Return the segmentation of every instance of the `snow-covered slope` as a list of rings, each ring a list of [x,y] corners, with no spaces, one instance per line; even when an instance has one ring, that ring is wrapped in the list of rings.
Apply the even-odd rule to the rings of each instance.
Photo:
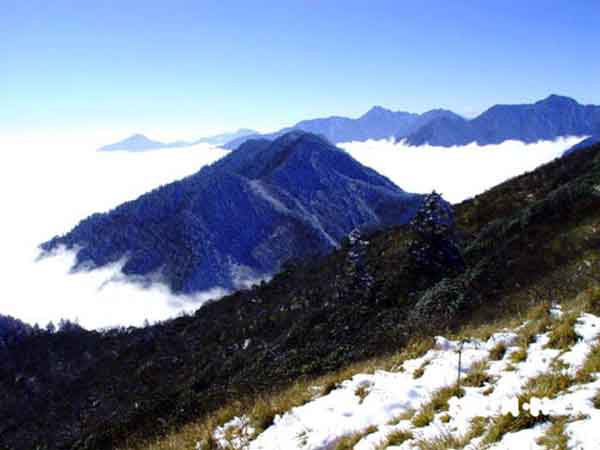
[[[595,379],[598,373],[587,378],[577,376],[589,355],[599,351],[600,317],[585,313],[578,316],[573,327],[575,343],[560,349],[552,348],[550,332],[536,334],[525,355],[519,346],[521,331],[527,323],[514,330],[504,330],[494,334],[487,340],[454,341],[438,336],[435,347],[419,358],[408,360],[393,370],[356,375],[328,393],[276,417],[272,425],[257,435],[249,416],[236,417],[213,431],[213,438],[218,448],[258,450],[292,449],[305,450],[353,448],[357,450],[378,450],[383,449],[408,450],[464,448],[502,450],[560,448],[544,446],[544,440],[557,434],[551,423],[562,423],[559,437],[566,440],[569,449],[596,449],[600,439],[600,411],[592,400],[600,391],[600,379]],[[535,393],[543,392],[549,380],[571,380],[563,389],[552,386],[555,391],[554,398],[536,398]],[[510,417],[505,428],[519,430],[505,432],[495,439],[491,436],[505,417]],[[460,348],[462,392],[456,389]],[[469,375],[478,371],[485,374],[480,383],[473,383]],[[557,322],[564,316],[559,306],[550,311]],[[441,394],[448,391],[462,393],[440,402]],[[204,442],[197,442],[197,450],[208,448]],[[424,419],[431,410],[433,420]],[[515,418],[522,415],[524,423]],[[438,404],[432,410],[432,400]]]

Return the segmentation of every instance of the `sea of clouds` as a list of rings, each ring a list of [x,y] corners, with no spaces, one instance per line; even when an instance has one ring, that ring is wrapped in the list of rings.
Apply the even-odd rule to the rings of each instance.
[[[76,320],[85,328],[98,328],[119,325],[140,325],[147,319],[151,322],[174,316],[180,312],[193,310],[209,298],[224,295],[219,289],[192,297],[172,296],[165,287],[158,285],[144,288],[140,285],[124,282],[119,274],[119,264],[89,272],[69,273],[75,257],[72,252],[60,252],[56,256],[35,261],[39,254],[38,245],[57,234],[63,234],[91,213],[106,211],[153,188],[196,172],[199,168],[224,156],[227,151],[203,144],[191,147],[147,152],[97,152],[96,147],[107,142],[93,142],[80,138],[54,136],[35,138],[20,136],[7,138],[3,135],[0,139],[0,185],[2,217],[0,231],[0,260],[2,279],[0,314],[11,315],[32,324],[44,326],[51,320],[55,323],[61,318]]]
[[[508,141],[495,145],[480,146],[474,143],[465,146],[445,148],[428,146],[411,147],[402,142],[396,143],[387,140],[345,143],[338,145],[346,150],[361,163],[374,169],[391,180],[403,189],[409,192],[425,193],[434,190],[442,194],[445,199],[453,203],[457,203],[482,192],[508,179],[531,170],[562,155],[564,151],[581,141],[584,137],[568,137],[550,141],[544,141],[528,144],[518,141]]]
[[[89,214],[108,210],[153,188],[196,172],[199,168],[224,156],[227,151],[206,145],[146,152],[96,152],[96,148],[107,141],[89,143],[86,139],[69,136],[18,136],[0,136],[0,186],[2,215],[0,233],[0,268],[2,275],[2,294],[0,298],[0,314],[11,315],[32,324],[37,323],[41,326],[61,318],[76,320],[85,328],[100,328],[119,325],[140,325],[146,320],[152,322],[172,317],[183,311],[193,311],[208,299],[221,297],[225,292],[218,289],[193,296],[176,296],[160,285],[146,287],[122,280],[118,264],[90,272],[69,273],[75,256],[69,252],[61,252],[53,257],[38,260],[38,245],[55,235],[65,233]],[[340,145],[359,161],[385,175],[405,190],[415,192],[428,192],[435,189],[453,203],[479,193],[503,180],[532,169],[558,156],[566,149],[578,142],[580,138],[569,138],[556,141],[527,145],[517,142],[507,142],[500,145],[481,147],[474,145],[448,149],[425,147],[413,148],[387,141],[372,141]]]

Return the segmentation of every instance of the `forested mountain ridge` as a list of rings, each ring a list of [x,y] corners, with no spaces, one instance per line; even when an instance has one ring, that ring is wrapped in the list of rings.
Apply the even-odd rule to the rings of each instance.
[[[357,162],[348,154],[315,135],[294,130],[273,141],[251,140],[219,161],[182,180],[168,184],[122,205],[107,213],[95,214],[80,222],[73,230],[42,245],[43,251],[50,252],[62,245],[77,251],[76,267],[95,268],[125,260],[122,272],[126,275],[163,280],[174,292],[189,293],[216,288],[232,289],[249,281],[272,275],[287,261],[327,253],[338,246],[342,238],[355,228],[391,226],[405,223],[412,218],[422,199],[420,195],[406,193],[386,178]]]

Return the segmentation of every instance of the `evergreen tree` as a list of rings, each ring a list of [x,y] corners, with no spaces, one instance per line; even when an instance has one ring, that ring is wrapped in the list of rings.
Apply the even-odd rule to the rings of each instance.
[[[56,331],[56,327],[52,321],[51,321],[47,324],[46,329],[46,331],[51,334],[55,333]]]

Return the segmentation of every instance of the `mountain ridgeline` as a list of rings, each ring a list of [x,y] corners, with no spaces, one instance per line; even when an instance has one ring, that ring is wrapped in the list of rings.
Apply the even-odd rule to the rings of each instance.
[[[376,105],[360,117],[355,119],[344,117],[336,116],[306,120],[299,122],[291,127],[284,128],[276,132],[259,136],[271,140],[281,136],[293,130],[300,130],[320,135],[333,143],[338,143],[354,141],[365,141],[371,139],[387,139],[400,136],[407,136],[416,131],[425,124],[432,120],[442,118],[457,119],[462,118],[449,110],[437,109],[420,114],[398,111],[393,111]],[[254,135],[241,137],[233,140],[224,145],[225,148],[234,149],[249,139],[258,137]]]
[[[482,145],[497,144],[507,140],[515,140],[530,143],[542,140],[553,140],[559,137],[600,135],[600,106],[590,105],[582,105],[570,98],[556,95],[552,95],[533,104],[495,105],[473,119],[469,120],[448,110],[436,109],[420,114],[399,111],[395,112],[378,106],[374,107],[357,119],[336,116],[302,121],[293,126],[261,137],[268,139],[273,139],[293,129],[302,130],[322,135],[334,143],[394,138],[398,141],[403,141],[412,146],[428,145],[447,147],[465,145],[474,142]],[[250,137],[237,138],[224,145],[225,148],[234,149]]]
[[[444,109],[434,109],[421,114],[390,110],[377,105],[358,118],[335,116],[305,120],[271,133],[260,134],[248,128],[191,142],[180,141],[169,143],[153,141],[142,135],[134,135],[122,141],[102,147],[102,151],[122,150],[135,151],[181,147],[202,143],[207,143],[229,149],[235,149],[250,139],[263,139],[274,140],[293,130],[304,131],[322,136],[332,143],[386,139],[392,138],[398,141],[403,141],[412,146],[428,145],[447,147],[464,145],[475,142],[480,145],[497,144],[507,140],[515,140],[530,143],[542,140],[553,140],[559,137],[572,136],[600,136],[600,106],[580,104],[569,97],[552,95],[533,104],[499,105],[493,106],[475,118],[469,120],[451,111]],[[592,143],[586,141],[585,146]]]
[[[600,133],[600,106],[590,105],[582,105],[570,98],[553,95],[533,104],[511,105],[496,105],[470,121],[460,117],[440,117],[434,119],[406,138],[408,144],[418,146],[426,144],[446,147],[464,145],[474,142],[481,145],[497,144],[507,140],[517,140],[530,143],[542,140],[552,140],[562,136],[588,136]],[[401,134],[397,139],[405,139]]]
[[[62,245],[77,250],[76,268],[100,267],[125,260],[122,270],[125,275],[160,278],[175,292],[190,293],[215,287],[234,288],[252,280],[273,274],[287,261],[325,254],[336,248],[344,237],[355,228],[371,228],[403,224],[410,220],[422,201],[422,196],[407,193],[376,172],[361,165],[345,152],[312,134],[295,131],[286,134],[272,142],[267,140],[250,140],[221,160],[182,180],[163,186],[109,212],[90,216],[65,235],[42,244],[43,251],[49,252]]]

